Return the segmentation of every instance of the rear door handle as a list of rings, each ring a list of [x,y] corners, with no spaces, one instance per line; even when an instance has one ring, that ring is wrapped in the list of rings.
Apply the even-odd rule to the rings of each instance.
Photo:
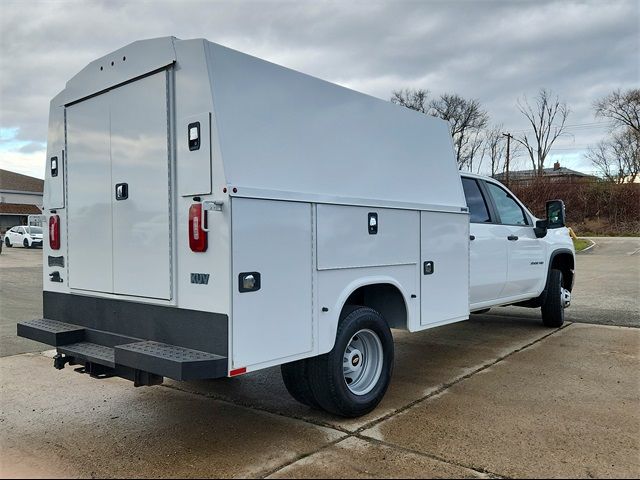
[[[128,184],[126,183],[120,183],[115,185],[115,194],[116,200],[124,200],[128,198]]]
[[[517,241],[519,237],[514,235],[511,235],[506,238],[510,241]]]

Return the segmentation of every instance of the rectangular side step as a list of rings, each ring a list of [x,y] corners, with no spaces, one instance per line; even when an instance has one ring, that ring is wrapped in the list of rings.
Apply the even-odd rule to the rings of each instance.
[[[58,347],[58,352],[75,358],[77,360],[86,361],[106,366],[111,368],[115,368],[114,353],[114,348],[88,342],[79,342],[74,344],[66,345]]]
[[[115,346],[115,364],[126,366],[150,372],[161,376],[165,376],[177,380],[191,380],[223,377],[227,375],[227,358],[222,356],[152,341],[145,341]]]
[[[21,322],[17,324],[17,335],[26,338],[57,347],[58,346],[81,342],[84,338],[85,331],[84,327],[44,318]]]

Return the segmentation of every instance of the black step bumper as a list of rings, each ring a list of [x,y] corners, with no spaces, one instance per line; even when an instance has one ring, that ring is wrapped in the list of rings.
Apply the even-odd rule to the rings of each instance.
[[[24,337],[57,347],[58,353],[70,358],[72,364],[88,363],[97,364],[107,368],[117,370],[120,366],[178,380],[192,380],[225,377],[227,373],[227,358],[219,355],[153,341],[132,339],[123,337],[119,340],[124,342],[113,346],[103,345],[86,340],[87,338],[100,337],[100,332],[94,331],[75,325],[48,319],[37,319],[18,323],[17,330],[18,336]],[[113,341],[113,334],[108,337]]]
[[[20,322],[17,327],[17,335],[57,347],[56,368],[62,368],[66,364],[83,364],[89,373],[98,372],[107,376],[116,375],[133,380],[138,384],[155,384],[164,377],[180,380],[193,380],[226,377],[228,372],[227,345],[227,319],[226,315],[109,299],[44,292],[44,312],[46,318]],[[152,381],[141,381],[141,379],[154,377]]]

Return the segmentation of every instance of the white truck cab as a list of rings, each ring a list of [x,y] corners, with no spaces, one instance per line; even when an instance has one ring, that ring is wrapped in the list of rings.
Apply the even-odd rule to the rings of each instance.
[[[566,228],[536,228],[539,219],[532,215],[523,203],[503,185],[494,179],[468,173],[462,173],[462,183],[470,213],[470,281],[469,302],[471,312],[483,310],[494,306],[520,303],[539,297],[547,285],[549,269],[554,266],[563,273],[563,298],[568,307],[574,274],[574,246]],[[562,209],[562,203],[552,202],[549,208]],[[548,214],[557,215],[552,209]]]
[[[51,101],[44,200],[48,233],[44,242],[43,318],[18,323],[18,334],[56,347],[55,368],[77,363],[94,378],[116,375],[133,380],[136,386],[158,384],[166,377],[181,380],[230,377],[279,365],[287,389],[299,402],[343,416],[358,416],[373,410],[383,397],[392,377],[394,350],[391,328],[415,332],[468,319],[470,313],[501,305],[541,306],[544,325],[561,326],[573,283],[574,255],[560,200],[547,203],[547,220],[537,220],[510,192],[494,180],[457,171],[448,123],[200,39],[184,40],[168,37],[135,42],[90,63]]]

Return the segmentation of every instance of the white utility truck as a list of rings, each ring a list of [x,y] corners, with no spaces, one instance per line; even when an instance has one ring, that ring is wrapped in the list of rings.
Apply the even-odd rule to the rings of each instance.
[[[538,221],[514,195],[494,180],[457,171],[448,123],[200,39],[183,41],[172,37],[138,41],[92,62],[67,82],[66,88],[51,101],[44,203],[49,231],[44,246],[44,318],[18,324],[18,335],[56,346],[55,368],[73,364],[95,377],[115,375],[133,380],[136,386],[159,384],[164,377],[185,380],[231,377],[280,364],[285,385],[295,399],[342,416],[359,416],[372,410],[381,400],[391,380],[394,356],[391,328],[414,332],[468,319],[470,313],[501,305],[541,307],[545,326],[561,326],[574,280],[574,253],[560,200],[547,203],[548,219]]]

